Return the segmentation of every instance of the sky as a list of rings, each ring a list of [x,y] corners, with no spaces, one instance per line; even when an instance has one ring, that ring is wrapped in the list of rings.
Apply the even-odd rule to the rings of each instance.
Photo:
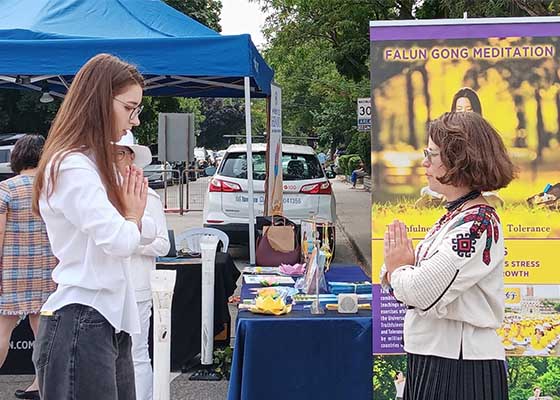
[[[222,0],[221,26],[223,35],[227,35],[242,34],[246,33],[250,34],[255,45],[260,48],[265,44],[265,40],[261,32],[266,16],[260,10],[260,4],[253,2],[249,2],[249,0]]]

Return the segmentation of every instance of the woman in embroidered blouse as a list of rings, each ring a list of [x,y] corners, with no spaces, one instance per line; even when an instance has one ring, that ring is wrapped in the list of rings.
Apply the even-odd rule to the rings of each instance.
[[[430,189],[445,195],[447,212],[433,227],[414,250],[403,222],[395,221],[388,226],[384,242],[385,263],[382,274],[383,282],[390,285],[396,298],[408,306],[404,326],[404,348],[408,355],[407,377],[404,400],[464,399],[491,400],[508,399],[504,349],[495,330],[500,327],[504,314],[503,267],[505,250],[501,224],[497,213],[485,200],[480,192],[496,190],[507,186],[514,177],[515,170],[499,134],[477,112],[446,113],[429,125],[429,140],[423,163]]]

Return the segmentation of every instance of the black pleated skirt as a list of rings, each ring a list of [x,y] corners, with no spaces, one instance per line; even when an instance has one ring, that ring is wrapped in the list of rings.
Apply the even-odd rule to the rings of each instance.
[[[404,395],[404,400],[508,400],[507,378],[505,362],[501,360],[457,360],[431,356],[408,354],[406,381]]]

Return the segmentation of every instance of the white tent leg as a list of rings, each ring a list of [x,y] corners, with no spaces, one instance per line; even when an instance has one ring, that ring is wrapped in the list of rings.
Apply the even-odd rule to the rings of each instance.
[[[251,104],[250,99],[250,77],[244,77],[245,101],[245,110],[246,132],[247,154],[248,202],[249,236],[249,246],[250,264],[254,266],[256,262],[255,255],[255,221],[254,202],[253,179],[252,150]]]
[[[176,271],[168,270],[157,270],[151,272],[151,282],[153,301],[153,309],[154,315],[153,322],[153,366],[154,370],[153,379],[154,400],[170,400],[170,381],[171,325],[171,310],[173,294],[176,278]]]

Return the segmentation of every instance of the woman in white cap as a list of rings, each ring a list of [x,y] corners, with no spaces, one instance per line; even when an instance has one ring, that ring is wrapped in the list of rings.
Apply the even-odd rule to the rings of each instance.
[[[137,400],[151,400],[153,391],[152,384],[152,374],[151,363],[148,350],[148,341],[151,312],[152,308],[150,278],[150,271],[155,270],[155,257],[167,255],[170,245],[164,212],[159,195],[152,189],[148,187],[148,198],[145,212],[154,220],[156,227],[156,238],[151,244],[139,247],[137,251],[131,256],[131,275],[135,290],[136,300],[140,317],[141,333],[132,335],[132,355],[134,366],[136,393]],[[133,164],[142,169],[151,163],[152,156],[148,147],[136,144],[132,132],[128,131],[115,146],[115,156],[117,168],[122,177],[126,173],[126,169],[130,168]]]

